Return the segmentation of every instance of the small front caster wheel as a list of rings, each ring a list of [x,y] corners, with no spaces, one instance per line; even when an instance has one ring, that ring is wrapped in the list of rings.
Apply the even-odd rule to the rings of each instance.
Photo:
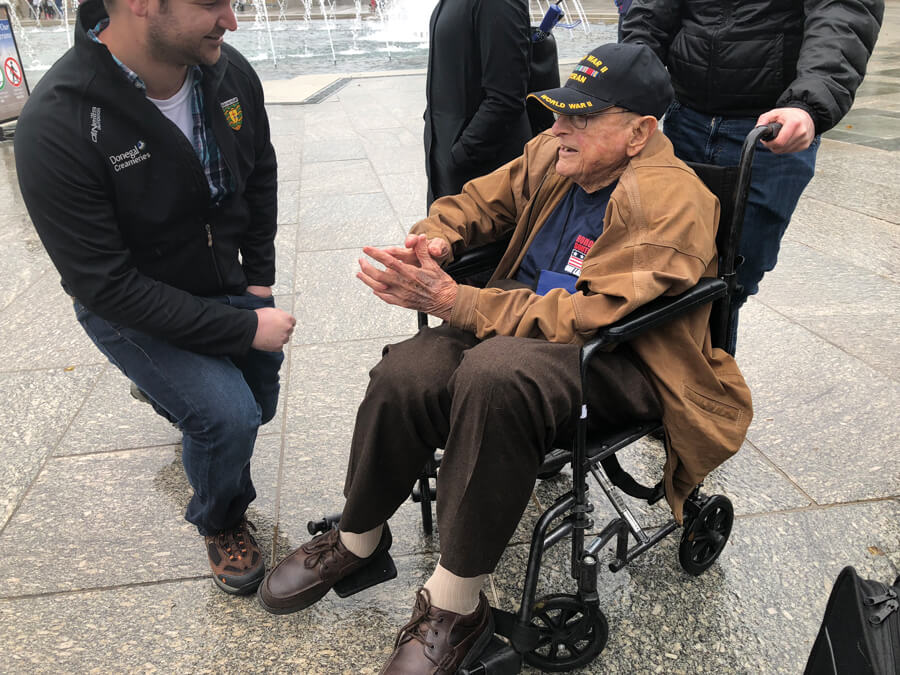
[[[582,602],[577,596],[565,594],[556,594],[540,598],[535,605],[531,625],[540,631],[540,640],[535,648],[523,656],[527,664],[546,672],[560,672],[567,671],[589,664],[604,649],[608,638],[608,625],[605,616],[598,607]]]
[[[679,549],[679,561],[684,570],[693,576],[699,576],[709,568],[723,550],[731,532],[734,518],[733,507],[729,499],[721,495],[713,495],[703,502],[696,516],[686,516],[684,529]]]

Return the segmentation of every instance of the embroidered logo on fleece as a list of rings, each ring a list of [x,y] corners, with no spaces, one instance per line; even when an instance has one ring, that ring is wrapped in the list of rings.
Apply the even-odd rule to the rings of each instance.
[[[108,159],[116,172],[132,167],[151,158],[151,152],[145,152],[146,148],[146,143],[142,140],[138,140],[134,146],[122,153],[113,155],[109,155]]]
[[[101,120],[101,109],[96,106],[91,107],[90,120],[91,124],[90,133],[91,140],[95,143],[98,142],[100,132],[102,127]]]
[[[243,118],[243,113],[239,99],[235,97],[220,103],[227,122],[232,129],[236,131],[241,129]]]

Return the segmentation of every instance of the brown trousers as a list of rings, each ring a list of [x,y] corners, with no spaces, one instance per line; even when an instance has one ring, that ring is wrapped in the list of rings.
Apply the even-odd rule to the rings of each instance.
[[[344,493],[346,500],[340,528],[350,532],[365,532],[386,521],[408,497],[415,482],[435,448],[445,448],[437,482],[437,520],[440,533],[442,566],[459,576],[470,577],[493,571],[524,512],[545,453],[554,447],[570,446],[580,408],[579,347],[531,339],[503,336],[480,341],[471,334],[448,326],[423,329],[411,339],[384,348],[383,358],[370,373],[370,383],[357,415]],[[655,392],[627,348],[599,355],[589,377],[591,423],[616,428],[625,420],[654,420],[662,416]]]

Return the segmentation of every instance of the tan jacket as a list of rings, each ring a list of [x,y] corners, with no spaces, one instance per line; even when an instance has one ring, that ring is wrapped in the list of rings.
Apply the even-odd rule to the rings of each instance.
[[[688,167],[674,156],[670,141],[657,130],[640,154],[631,160],[612,194],[606,212],[603,232],[585,258],[575,294],[557,288],[542,297],[527,289],[505,290],[461,286],[449,322],[483,339],[498,335],[538,338],[553,342],[581,344],[591,338],[598,328],[612,323],[659,296],[678,294],[716,273],[715,231],[719,215],[718,201]],[[666,495],[676,519],[681,520],[684,499],[708,473],[739,449],[752,417],[751,394],[732,356],[711,346],[708,324],[709,305],[636,338],[630,345],[644,363],[662,401],[665,427],[671,450],[665,466]],[[528,143],[522,156],[490,174],[466,183],[461,194],[435,201],[427,218],[414,226],[412,232],[448,240],[454,253],[491,242],[512,230],[512,240],[492,278],[513,278],[537,232],[573,183],[555,172],[558,142],[548,131]]]

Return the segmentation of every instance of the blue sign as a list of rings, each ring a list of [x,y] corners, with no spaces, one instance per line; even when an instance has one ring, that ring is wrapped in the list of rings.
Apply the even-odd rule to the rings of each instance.
[[[29,96],[29,91],[13,31],[10,12],[12,11],[8,5],[0,5],[0,123],[16,119],[19,115]]]

